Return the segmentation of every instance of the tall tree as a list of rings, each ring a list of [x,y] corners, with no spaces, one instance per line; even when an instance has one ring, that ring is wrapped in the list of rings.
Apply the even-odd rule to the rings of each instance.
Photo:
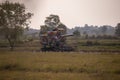
[[[44,27],[46,28],[46,27],[49,28],[49,30],[52,30],[56,28],[63,28],[64,29],[63,31],[62,34],[65,34],[67,30],[67,27],[60,21],[60,19],[58,15],[53,15],[53,14],[49,15],[48,17],[47,16],[45,21],[45,26]],[[45,26],[47,26],[45,27]],[[41,28],[43,28],[41,27]]]
[[[29,22],[30,24],[30,19],[32,15],[32,13],[27,13],[25,12],[25,8],[24,4],[17,3],[13,3],[8,1],[6,1],[0,4],[0,31],[5,37],[8,41],[10,45],[12,51],[14,48],[14,47],[16,40],[20,37],[18,36],[22,35],[24,28],[28,27]]]
[[[59,23],[60,25],[60,20],[58,15],[55,15],[51,14],[50,16],[46,17],[45,24],[46,25],[49,27],[54,28],[58,26]]]
[[[119,22],[115,28],[115,34],[116,36],[120,36],[120,24]]]

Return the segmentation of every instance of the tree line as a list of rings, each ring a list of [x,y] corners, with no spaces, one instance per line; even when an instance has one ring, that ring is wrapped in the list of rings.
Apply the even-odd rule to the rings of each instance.
[[[30,22],[30,20],[33,15],[32,13],[28,12],[26,12],[26,9],[24,4],[17,3],[13,3],[8,1],[4,1],[6,2],[0,3],[0,35],[4,36],[5,38],[9,43],[11,50],[13,50],[16,42],[17,42],[18,39],[19,41],[20,36],[22,36],[24,32],[25,29],[28,29]],[[96,27],[90,26],[89,27],[86,23],[85,27],[76,27],[72,29],[67,29],[69,34],[69,32],[71,32],[75,35],[80,36],[80,35],[84,35],[89,36],[91,32],[94,32],[94,35],[96,35],[100,34],[101,31],[102,35],[103,35],[107,34],[108,28],[109,30],[109,31],[113,31],[113,34],[112,35],[119,37],[120,35],[120,24],[119,22],[115,28],[110,26],[105,26],[107,25],[99,27],[95,26]],[[108,32],[110,33],[112,32]]]
[[[92,37],[109,37],[107,36],[111,37],[109,36],[115,37],[119,37],[120,35],[120,23],[119,23],[114,27],[108,25],[98,26],[100,27],[96,26],[88,26],[86,23],[85,26],[79,27],[81,26],[77,26],[71,29],[68,29],[68,33],[72,33],[77,36],[81,36]]]

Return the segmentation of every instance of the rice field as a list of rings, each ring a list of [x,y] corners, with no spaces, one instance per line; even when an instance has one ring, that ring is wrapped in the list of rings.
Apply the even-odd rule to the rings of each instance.
[[[99,52],[94,53],[88,52],[90,53],[78,52],[17,52],[15,51],[11,52],[3,51],[5,52],[0,52],[0,80],[120,80],[120,54],[118,53],[97,53]]]

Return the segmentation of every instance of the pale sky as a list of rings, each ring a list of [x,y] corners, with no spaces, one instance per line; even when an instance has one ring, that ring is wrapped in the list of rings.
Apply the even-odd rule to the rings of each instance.
[[[30,11],[35,14],[34,15],[32,18],[31,28],[34,28],[39,29],[40,27],[40,25],[44,25],[44,23],[45,17],[49,16],[51,14],[59,15],[60,17],[61,22],[67,26],[69,28],[71,28],[77,26],[84,26],[84,24],[93,25],[99,25],[97,26],[104,25],[109,25],[116,26],[117,23],[120,22],[120,0],[10,0],[8,1],[12,1],[16,2],[18,1],[25,4],[28,11]],[[0,0],[0,2],[2,1],[6,1],[4,0]]]

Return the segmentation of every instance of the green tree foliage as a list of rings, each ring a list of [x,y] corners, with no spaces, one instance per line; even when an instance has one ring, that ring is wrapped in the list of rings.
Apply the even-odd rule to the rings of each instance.
[[[8,1],[6,1],[0,4],[0,30],[1,34],[5,36],[5,37],[8,41],[10,45],[11,49],[12,50],[13,50],[16,40],[18,39],[20,35],[22,35],[24,28],[28,27],[29,22],[30,24],[30,19],[32,15],[32,13],[27,13],[25,12],[25,8],[24,4],[17,3],[13,3]]]
[[[101,31],[103,34],[104,35],[105,35],[107,30],[107,26],[105,25],[101,27]]]
[[[55,15],[51,14],[50,16],[46,17],[45,24],[46,25],[49,27],[53,28],[57,27],[58,24],[60,24],[60,20],[58,15]]]
[[[78,36],[80,36],[81,35],[79,31],[77,30],[76,29],[73,33],[73,35]]]
[[[54,15],[52,14],[47,17],[46,18],[45,22],[44,20],[45,25],[42,25],[41,28],[41,32],[51,31],[55,29],[55,28],[59,28],[60,30],[60,28],[64,29],[62,33],[65,34],[67,30],[67,28],[60,20],[59,16],[58,15]]]
[[[120,36],[120,24],[119,22],[115,28],[115,34],[116,36]]]

